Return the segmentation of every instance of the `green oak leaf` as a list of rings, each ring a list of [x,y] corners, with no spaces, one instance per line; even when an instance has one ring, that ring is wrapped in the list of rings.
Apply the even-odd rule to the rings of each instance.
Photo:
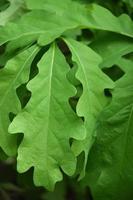
[[[115,34],[109,33],[104,33],[93,42],[90,45],[91,48],[95,51],[102,57],[102,61],[100,65],[100,68],[108,68],[115,64],[123,56],[132,52],[133,52],[133,40],[130,38]]]
[[[35,45],[23,51],[9,60],[4,68],[0,70],[0,97],[1,95],[0,102],[0,146],[4,151],[7,155],[11,156],[15,154],[16,154],[17,145],[16,140],[16,136],[8,133],[8,127],[10,123],[9,115],[11,112],[15,114],[20,111],[21,107],[19,100],[16,93],[16,89],[22,84],[26,83],[27,82],[29,78],[30,68],[32,62],[39,49],[40,48]]]
[[[69,30],[74,29],[78,26],[78,22],[70,17],[58,16],[57,14],[42,10],[34,10],[24,15],[15,23],[15,22],[9,23],[4,27],[0,28],[0,45],[9,42],[8,45],[10,47],[8,51],[10,51],[18,48],[23,47],[35,42],[36,41],[38,41],[38,44],[42,46],[49,44],[49,43],[57,38],[61,35],[66,31]]]
[[[29,82],[27,88],[31,91],[32,95],[30,100],[26,106],[15,118],[9,128],[9,131],[13,133],[24,133],[24,137],[22,142],[19,147],[18,152],[18,172],[24,172],[33,166],[34,168],[34,180],[35,184],[39,186],[43,186],[52,191],[56,182],[62,180],[62,174],[60,168],[67,174],[72,176],[75,171],[76,167],[76,158],[71,150],[69,142],[70,138],[80,139],[84,139],[85,135],[85,131],[83,123],[76,115],[73,111],[69,104],[69,98],[75,95],[75,90],[69,82],[66,77],[69,67],[65,60],[63,55],[54,43],[50,48],[44,55],[38,64],[39,72],[37,76]]]
[[[123,58],[116,63],[125,71],[125,75],[116,82],[116,86],[112,94],[113,96],[111,104],[102,112],[99,118],[98,125],[96,130],[97,134],[97,139],[95,144],[91,151],[88,163],[87,172],[84,182],[90,186],[95,200],[104,200],[102,199],[111,200],[119,200],[132,199],[133,195],[133,189],[132,191],[133,181],[133,127],[133,81],[132,77],[133,71],[133,61],[127,60]]]
[[[119,33],[126,36],[133,37],[133,31],[132,33],[133,25],[132,20],[126,15],[121,15],[120,17],[116,17],[108,10],[100,6],[95,4],[91,4],[87,7],[84,6],[76,2],[71,1],[71,2],[67,4],[67,8],[60,12],[53,12],[49,9],[44,12],[43,7],[43,3],[41,9],[34,9],[30,12],[29,12],[22,16],[20,20],[15,23],[9,23],[4,27],[0,27],[0,45],[1,45],[7,42],[12,42],[12,46],[16,45],[16,49],[17,47],[26,45],[33,42],[37,40],[40,45],[45,45],[49,43],[62,35],[66,31],[78,28],[85,28],[92,29],[109,31]],[[56,3],[50,4],[52,10],[54,5]],[[62,5],[57,2],[60,10]],[[70,14],[74,12],[74,15]],[[42,2],[41,0],[37,2]],[[40,5],[42,4],[37,3]],[[14,45],[13,40],[15,43]],[[56,6],[55,9],[56,11]]]
[[[83,5],[78,2],[70,0],[66,0],[62,1],[58,0],[57,1],[53,0],[38,0],[40,1],[32,0],[25,0],[26,6],[27,4],[28,9],[42,9],[57,13],[60,17],[62,13],[68,18],[68,15],[72,19],[78,20],[80,26],[87,28],[97,29],[111,31],[111,32],[115,32],[132,37],[133,37],[132,28],[133,30],[133,25],[132,21],[129,17],[128,15],[124,14],[119,17],[115,17],[109,10],[103,7],[93,3],[94,4],[88,4],[86,7],[83,3]],[[72,16],[71,13],[75,13]]]
[[[99,114],[108,102],[108,98],[104,95],[104,89],[107,88],[112,88],[114,85],[112,81],[103,73],[99,67],[99,65],[101,62],[101,57],[97,54],[90,48],[81,43],[76,41],[72,39],[65,39],[65,41],[68,46],[69,47],[72,54],[72,60],[77,64],[78,68],[76,73],[76,77],[81,83],[83,87],[83,92],[81,96],[77,105],[77,112],[78,116],[83,117],[84,117],[85,124],[87,135],[87,137],[82,141],[75,141],[72,148],[76,155],[79,155],[83,150],[85,153],[85,159],[84,168],[81,174],[80,178],[84,177],[86,164],[87,163],[88,155],[90,149],[95,139],[95,136],[94,131],[96,122]]]

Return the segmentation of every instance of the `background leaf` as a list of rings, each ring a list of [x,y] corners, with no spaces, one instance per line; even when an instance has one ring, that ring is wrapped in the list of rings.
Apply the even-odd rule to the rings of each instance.
[[[14,135],[10,135],[8,132],[8,127],[10,123],[10,121],[9,114],[12,113],[16,114],[20,111],[21,107],[19,100],[16,93],[16,89],[22,84],[27,82],[29,78],[30,68],[32,62],[39,49],[40,48],[36,46],[32,46],[31,48],[22,52],[7,62],[6,66],[2,69],[0,71],[0,97],[1,95],[0,102],[0,145],[5,152],[10,156],[16,154],[17,149],[17,145],[16,136]]]
[[[120,79],[116,82],[116,86],[113,92],[113,97],[112,102],[101,114],[99,118],[99,122],[97,128],[97,139],[91,152],[88,163],[88,176],[84,179],[85,182],[89,181],[89,184],[93,192],[94,199],[99,200],[105,199],[110,200],[110,199],[115,200],[119,199],[123,200],[132,198],[133,194],[132,188],[133,180],[132,144],[133,141],[132,136],[133,104],[133,92],[132,81],[133,62],[129,61],[125,59],[123,59],[118,62],[121,67],[125,70],[125,75]]]

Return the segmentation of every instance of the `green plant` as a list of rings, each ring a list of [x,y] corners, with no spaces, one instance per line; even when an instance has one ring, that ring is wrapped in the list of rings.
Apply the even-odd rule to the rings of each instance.
[[[132,147],[133,143],[132,127],[133,93],[132,80],[133,68],[133,58],[132,54],[133,48],[133,23],[130,17],[132,5],[132,1],[117,1],[118,6],[114,10],[114,4],[110,1],[109,5],[102,1],[95,1],[95,4],[88,4],[88,2],[84,2],[68,0],[60,1],[62,0],[32,0],[18,1],[14,0],[5,11],[7,2],[3,1],[0,5],[2,10],[0,14],[0,43],[1,47],[0,64],[0,146],[2,150],[0,154],[2,159],[4,153],[9,157],[17,157],[17,168],[18,172],[23,173],[32,167],[34,168],[33,177],[36,186],[42,186],[49,190],[54,190],[55,183],[63,179],[63,172],[69,176],[78,177],[82,186],[89,186],[95,200],[119,200],[131,199],[133,196],[132,186],[133,188],[133,151]],[[111,11],[119,14],[123,13],[123,7],[126,8],[127,13],[116,17]],[[103,7],[97,4],[103,4]]]

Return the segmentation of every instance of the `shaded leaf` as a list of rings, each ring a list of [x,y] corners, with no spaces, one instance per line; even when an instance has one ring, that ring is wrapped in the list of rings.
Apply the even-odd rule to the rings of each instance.
[[[95,41],[90,44],[91,48],[97,52],[102,58],[103,59],[100,65],[101,68],[105,68],[110,67],[116,63],[121,57],[129,53],[133,52],[133,40],[127,37],[124,37],[119,35],[108,33],[104,33],[106,34],[103,34],[99,37]]]
[[[2,69],[0,71],[0,97],[1,95],[0,102],[0,145],[3,150],[10,156],[15,154],[17,146],[16,141],[16,136],[14,135],[10,135],[8,132],[8,127],[10,123],[9,114],[11,112],[15,114],[19,111],[20,111],[21,107],[19,100],[16,94],[16,89],[22,84],[27,82],[29,77],[30,69],[31,64],[33,60],[39,49],[37,46],[34,46],[30,48],[29,49],[22,52],[7,62],[6,66]]]
[[[101,113],[96,131],[97,133],[97,139],[95,144],[92,150],[89,158],[88,167],[88,175],[84,180],[91,188],[93,192],[94,199],[99,200],[104,200],[102,199],[111,200],[116,200],[120,199],[123,200],[127,199],[131,199],[133,195],[132,184],[133,186],[133,159],[132,161],[133,153],[132,149],[133,143],[133,136],[132,132],[133,128],[133,82],[132,76],[133,70],[133,62],[129,61],[125,59],[119,60],[119,65],[125,66],[124,68],[126,73],[122,78],[117,81],[116,86],[113,93],[112,103]]]

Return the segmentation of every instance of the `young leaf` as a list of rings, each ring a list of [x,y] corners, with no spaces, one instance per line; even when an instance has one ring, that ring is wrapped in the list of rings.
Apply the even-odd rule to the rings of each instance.
[[[87,136],[84,141],[76,141],[73,145],[73,150],[77,156],[78,155],[83,151],[85,152],[85,162],[83,172],[81,173],[81,177],[84,176],[86,163],[87,161],[89,151],[94,141],[95,136],[94,131],[95,126],[97,118],[99,114],[105,106],[107,104],[108,100],[106,96],[104,94],[104,89],[107,88],[112,88],[113,84],[111,80],[100,70],[99,65],[101,63],[101,59],[99,55],[94,52],[91,48],[87,47],[83,44],[74,40],[70,39],[65,39],[65,41],[70,49],[70,50],[72,54],[72,60],[78,65],[78,69],[76,74],[76,78],[80,81],[83,87],[83,93],[79,100],[78,104],[77,105],[77,112],[78,116],[83,117],[84,117]]]
[[[18,150],[18,171],[23,172],[34,166],[34,181],[36,185],[41,186],[45,186],[48,190],[53,190],[54,186],[56,182],[62,180],[62,174],[60,168],[67,174],[71,175],[75,172],[76,164],[76,159],[70,148],[69,141],[70,138],[81,139],[85,138],[85,134],[84,127],[82,121],[78,118],[71,108],[69,104],[69,98],[74,95],[74,87],[70,84],[66,78],[66,75],[69,69],[64,57],[58,48],[54,43],[47,52],[42,58],[38,65],[39,70],[39,74],[35,78],[29,82],[28,86],[28,90],[32,91],[32,96],[29,102],[22,112],[17,115],[9,128],[10,132],[15,133],[19,132],[24,133],[24,137],[22,142]]]
[[[0,71],[0,97],[1,95],[0,102],[0,146],[8,156],[15,155],[17,146],[16,145],[16,136],[14,135],[10,135],[8,132],[8,127],[10,123],[9,117],[9,113],[11,112],[15,114],[20,110],[21,106],[18,98],[16,93],[16,89],[22,84],[26,83],[28,81],[30,69],[31,64],[33,60],[39,49],[37,46],[32,46],[32,47],[22,52],[7,62],[6,66],[2,69]]]

